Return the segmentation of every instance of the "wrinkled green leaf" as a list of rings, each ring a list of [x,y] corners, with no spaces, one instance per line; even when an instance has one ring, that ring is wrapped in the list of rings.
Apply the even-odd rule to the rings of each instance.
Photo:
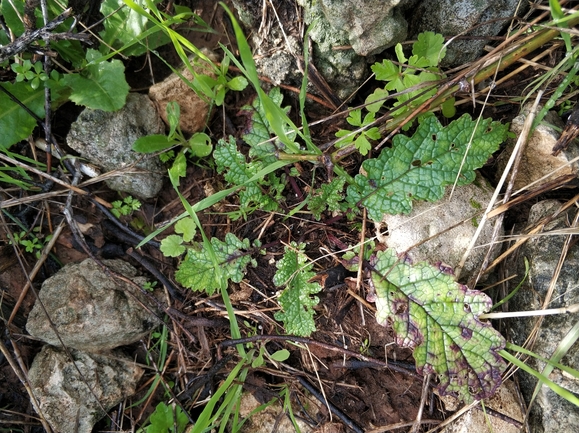
[[[455,282],[453,276],[445,272],[444,268],[435,267],[423,262],[413,266],[398,259],[394,251],[390,249],[378,252],[371,278],[376,291],[377,322],[383,325],[391,325],[396,335],[396,344],[413,349],[417,371],[423,374],[437,373],[440,381],[439,388],[441,395],[452,395],[466,402],[491,397],[501,383],[501,375],[507,365],[498,352],[505,347],[505,340],[490,324],[481,322],[477,317],[491,309],[492,300],[482,292],[470,290],[465,286]]]
[[[279,297],[279,301],[282,311],[275,313],[276,320],[283,321],[285,329],[288,334],[299,336],[308,336],[315,331],[314,312],[313,307],[319,303],[318,297],[312,295],[319,292],[322,288],[318,282],[307,282],[315,275],[311,270],[313,265],[303,251],[306,245],[292,242],[290,247],[285,247],[284,257],[275,265],[278,269],[273,279],[275,286],[286,286]]]
[[[71,88],[70,99],[76,103],[94,109],[98,109],[109,112],[118,110],[124,106],[129,90],[129,86],[125,80],[123,63],[119,59],[95,64],[89,64],[83,72],[79,74],[66,74],[62,80],[65,84]],[[99,56],[98,51],[92,50],[87,50],[87,60],[91,60]]]
[[[238,151],[235,140],[232,136],[229,141],[220,140],[214,151],[213,155],[219,173],[224,173],[225,180],[234,185],[241,185],[246,183],[256,173],[265,166],[261,161],[246,162],[245,156]],[[270,211],[277,210],[279,207],[280,195],[284,185],[279,183],[273,175],[269,175],[267,180],[256,181],[248,183],[244,187],[239,193],[240,206],[244,209],[249,209],[253,207],[257,207],[263,210]],[[270,190],[270,194],[266,193],[268,189]],[[272,186],[271,190],[267,187]]]
[[[480,121],[477,128],[475,121],[465,114],[444,128],[432,114],[424,118],[413,136],[409,137],[399,134],[394,137],[392,148],[384,149],[378,158],[364,161],[360,174],[355,177],[355,182],[347,189],[347,200],[352,206],[361,205],[367,208],[369,217],[375,221],[381,221],[384,214],[409,213],[412,207],[412,200],[423,200],[434,201],[442,198],[445,186],[452,184],[458,179],[457,185],[465,185],[475,180],[474,170],[482,166],[505,139],[509,127],[488,119]],[[472,143],[467,153],[468,145],[472,135]],[[461,167],[465,153],[464,163]]]
[[[0,148],[8,149],[12,145],[27,138],[32,132],[36,125],[36,120],[21,107],[10,99],[4,92],[0,92]],[[40,118],[44,118],[44,88],[32,89],[28,83],[22,82],[12,84],[7,82],[0,85],[11,93],[27,107]]]
[[[340,210],[340,205],[344,197],[343,190],[346,179],[342,177],[334,177],[330,183],[324,184],[321,185],[320,189],[313,191],[310,194],[308,203],[308,207],[314,216],[316,220],[320,220],[322,214],[326,209],[330,211],[336,211]]]
[[[207,294],[211,295],[221,287],[221,282],[216,279],[216,273],[214,264],[208,252],[203,249],[199,251],[193,248],[189,248],[184,259],[180,264],[175,274],[175,279],[183,286],[196,291],[206,291]],[[251,247],[248,239],[240,240],[231,233],[226,233],[225,242],[213,237],[210,241],[213,248],[222,273],[226,278],[238,283],[243,279],[246,266],[251,263],[254,267],[258,264],[249,254],[245,254],[242,250],[247,250]]]

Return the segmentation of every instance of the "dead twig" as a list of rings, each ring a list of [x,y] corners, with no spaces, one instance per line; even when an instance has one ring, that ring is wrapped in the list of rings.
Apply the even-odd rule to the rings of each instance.
[[[70,32],[62,33],[50,33],[72,15],[72,8],[68,8],[60,15],[40,29],[26,31],[21,36],[11,43],[5,46],[0,47],[0,63],[24,51],[31,51],[38,54],[46,55],[50,53],[43,48],[32,45],[39,40],[49,40],[53,41],[64,40],[78,40],[90,44],[89,35],[83,34],[74,34]]]

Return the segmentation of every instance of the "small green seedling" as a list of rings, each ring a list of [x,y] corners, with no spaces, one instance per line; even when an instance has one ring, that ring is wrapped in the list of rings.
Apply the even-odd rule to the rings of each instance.
[[[155,281],[148,281],[143,284],[143,290],[150,292],[153,292],[156,286],[157,286],[157,282]]]
[[[117,200],[111,203],[113,207],[110,212],[118,218],[129,215],[133,212],[141,208],[141,202],[137,199],[136,199],[131,196],[127,196],[122,200]]]
[[[40,234],[41,227],[36,227],[30,232],[22,231],[13,234],[14,242],[24,247],[26,252],[30,253],[34,253],[35,257],[39,259],[41,255],[41,251],[46,243],[48,243],[52,237],[52,235],[45,235]]]
[[[138,430],[139,433],[183,433],[188,423],[188,417],[179,406],[169,406],[162,402],[157,405],[155,410],[149,419],[150,424],[143,429]]]
[[[22,64],[18,64],[14,63],[10,65],[12,70],[17,74],[16,78],[16,82],[28,81],[32,89],[36,90],[40,86],[41,82],[47,81],[49,77],[44,71],[42,62],[37,62],[32,64],[30,60],[25,60]]]
[[[133,150],[143,153],[147,153],[162,152],[174,146],[181,146],[180,150],[177,154],[170,169],[172,179],[178,179],[185,176],[186,168],[186,154],[189,153],[193,156],[201,158],[209,156],[213,149],[210,138],[207,134],[200,132],[193,134],[192,138],[186,139],[179,126],[180,114],[180,108],[177,102],[170,102],[166,108],[167,116],[170,130],[168,135],[159,134],[155,134],[139,138],[135,142],[133,146]]]

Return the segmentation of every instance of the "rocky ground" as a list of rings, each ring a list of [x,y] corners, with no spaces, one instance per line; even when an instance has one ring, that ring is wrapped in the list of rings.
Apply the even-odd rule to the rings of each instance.
[[[51,254],[40,262],[34,254],[11,244],[9,234],[18,231],[13,219],[3,216],[0,238],[0,289],[2,342],[0,360],[0,431],[40,432],[50,427],[61,432],[136,431],[144,426],[160,401],[182,406],[192,424],[239,361],[222,297],[181,288],[173,278],[180,260],[163,255],[159,249],[161,235],[137,249],[144,236],[184,212],[182,203],[157,156],[145,157],[130,150],[136,138],[165,131],[162,116],[167,100],[180,99],[186,135],[204,127],[212,142],[232,134],[240,142],[249,122],[241,108],[256,99],[251,88],[227,95],[224,106],[212,111],[174,77],[159,58],[145,55],[125,61],[127,79],[132,89],[125,109],[114,113],[97,113],[66,102],[54,114],[53,131],[66,150],[99,167],[102,174],[79,185],[86,190],[73,194],[68,219],[64,212],[67,190],[41,196],[0,184],[0,206],[28,227],[42,226],[57,234]],[[343,214],[327,212],[319,220],[306,213],[289,214],[302,202],[312,179],[316,185],[328,181],[325,171],[306,161],[292,164],[300,177],[282,191],[284,213],[259,210],[243,218],[230,217],[240,204],[235,193],[197,214],[207,235],[221,239],[228,233],[260,242],[266,254],[256,255],[243,280],[228,287],[242,337],[252,337],[251,346],[272,353],[286,348],[290,357],[282,363],[271,360],[248,370],[240,409],[241,417],[272,399],[275,403],[243,425],[242,432],[295,431],[279,389],[285,389],[301,432],[486,431],[490,422],[494,431],[569,432],[579,423],[579,409],[544,386],[537,388],[538,396],[526,415],[537,381],[510,368],[497,395],[469,409],[439,396],[415,368],[411,350],[396,346],[393,330],[376,322],[374,304],[365,300],[370,289],[367,277],[345,269],[335,252],[375,236],[378,248],[395,247],[401,252],[413,247],[414,259],[456,267],[498,185],[530,110],[529,84],[555,66],[565,53],[564,44],[554,38],[491,78],[457,95],[457,111],[511,124],[511,136],[480,170],[476,182],[439,202],[416,205],[411,215],[390,217],[378,229],[361,215],[351,222]],[[454,2],[392,2],[392,7],[366,2],[355,11],[343,2],[279,1],[270,2],[233,0],[231,4],[244,24],[264,87],[281,86],[292,119],[298,124],[301,49],[305,30],[310,24],[313,63],[306,112],[314,141],[321,149],[334,140],[337,130],[348,126],[344,115],[333,117],[334,111],[361,104],[377,85],[369,66],[384,58],[395,59],[393,46],[427,30],[461,37],[451,45],[443,67],[450,81],[506,39],[506,26],[549,21],[547,1],[532,10],[518,9],[518,2],[469,12],[455,9]],[[529,140],[511,187],[515,193],[495,214],[479,245],[497,244],[489,258],[481,246],[465,265],[459,280],[501,301],[523,281],[516,295],[498,309],[503,312],[572,307],[577,303],[577,246],[573,235],[576,224],[576,142],[554,157],[551,152],[565,126],[561,105],[574,106],[576,84],[561,96],[546,121]],[[281,338],[259,338],[286,334],[273,315],[279,307],[272,281],[285,246],[290,241],[307,244],[306,255],[314,261],[315,280],[322,285],[315,316],[316,332],[298,345]],[[576,312],[539,319],[499,319],[492,322],[509,342],[530,348],[542,357],[551,358],[567,335],[573,339]],[[220,41],[235,51],[231,22],[211,1],[200,1],[192,6],[217,32],[204,35],[180,29],[197,47],[209,49],[221,60]],[[199,158],[189,164],[179,192],[193,205],[227,186],[211,160]],[[110,214],[107,205],[129,195],[139,198],[143,206],[120,219]],[[575,397],[579,390],[576,377],[557,369],[544,372],[550,379]],[[578,370],[579,354],[573,340],[556,361]],[[356,175],[365,157],[352,153],[339,162],[350,175]],[[158,49],[166,61],[180,68],[178,57],[170,45]],[[563,78],[557,77],[546,86],[543,104]],[[531,358],[527,364],[541,371],[546,365]],[[13,150],[31,156],[32,149],[24,144]],[[42,407],[47,421],[43,424],[33,408]],[[141,291],[142,286],[157,281],[154,292]],[[483,22],[490,22],[465,36],[461,33]],[[557,236],[524,236],[546,231]]]

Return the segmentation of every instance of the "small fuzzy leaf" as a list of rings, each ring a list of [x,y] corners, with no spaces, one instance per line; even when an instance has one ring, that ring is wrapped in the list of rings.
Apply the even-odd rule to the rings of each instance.
[[[183,241],[183,237],[176,235],[169,235],[161,241],[160,249],[163,254],[168,257],[177,257],[184,253],[186,248],[182,245]]]
[[[286,361],[289,357],[290,356],[290,352],[286,349],[282,349],[277,351],[270,355],[271,359],[275,361],[282,362]]]
[[[169,172],[169,176],[171,181],[174,186],[178,186],[180,181],[178,180],[182,177],[185,177],[186,174],[187,162],[185,155],[183,151],[182,151],[177,154],[174,161],[172,165],[168,172]]]
[[[124,106],[129,90],[129,86],[125,79],[123,63],[119,60],[106,61],[95,64],[89,64],[81,74],[67,74],[62,78],[63,83],[71,88],[70,100],[78,104],[94,109],[98,109],[109,112],[118,110]],[[97,51],[93,50],[87,50],[87,59],[94,58]]]
[[[178,269],[175,274],[175,279],[183,286],[196,291],[206,291],[207,294],[212,295],[215,291],[221,287],[221,282],[216,279],[217,274],[214,263],[208,251],[203,249],[199,251],[193,248],[189,248],[184,259],[179,265]],[[231,233],[227,233],[224,242],[214,237],[210,240],[223,275],[227,278],[235,282],[239,282],[243,279],[246,267],[249,263],[256,267],[256,263],[249,254],[245,254],[241,251],[250,249],[250,243],[248,239],[240,240]]]
[[[191,217],[187,217],[179,220],[175,225],[175,232],[182,235],[185,242],[190,242],[194,238],[196,231],[196,227],[195,223]]]
[[[376,317],[379,324],[392,326],[396,336],[396,344],[413,349],[417,371],[424,374],[436,373],[440,378],[439,390],[442,395],[452,395],[467,403],[492,396],[501,383],[501,375],[507,365],[498,352],[504,348],[505,340],[490,324],[481,322],[477,317],[492,307],[492,300],[480,291],[470,290],[465,286],[455,282],[453,276],[438,268],[423,262],[413,266],[398,259],[394,251],[389,249],[378,253],[371,278],[376,291]]]
[[[284,322],[285,331],[289,334],[299,336],[308,336],[315,331],[315,324],[313,318],[314,313],[313,306],[317,305],[319,299],[312,295],[321,291],[320,283],[308,281],[316,275],[311,271],[313,264],[308,262],[308,258],[303,252],[305,245],[292,242],[290,247],[285,247],[284,257],[275,265],[279,269],[274,276],[273,281],[276,286],[286,286],[279,297],[279,301],[282,311],[275,314],[276,319]]]
[[[36,120],[26,111],[22,107],[11,100],[6,93],[0,91],[0,148],[8,148],[12,145],[27,138],[32,132],[36,125]],[[26,82],[21,82],[12,84],[7,82],[0,84],[40,118],[44,118],[44,88],[33,90]]]
[[[247,86],[248,82],[246,78],[242,76],[238,76],[233,78],[227,83],[227,86],[231,89],[235,91],[240,91],[244,90]]]
[[[488,119],[480,121],[478,127],[467,113],[444,128],[433,115],[426,115],[411,138],[398,133],[394,138],[392,148],[384,149],[378,158],[364,161],[361,172],[347,191],[347,200],[352,206],[362,205],[367,208],[369,217],[375,221],[381,221],[384,214],[409,213],[412,207],[412,200],[421,200],[434,201],[442,198],[445,186],[452,184],[458,179],[457,185],[465,185],[475,180],[474,170],[482,166],[505,139],[509,127]],[[461,167],[467,148],[468,152]],[[472,136],[472,144],[468,146]]]

